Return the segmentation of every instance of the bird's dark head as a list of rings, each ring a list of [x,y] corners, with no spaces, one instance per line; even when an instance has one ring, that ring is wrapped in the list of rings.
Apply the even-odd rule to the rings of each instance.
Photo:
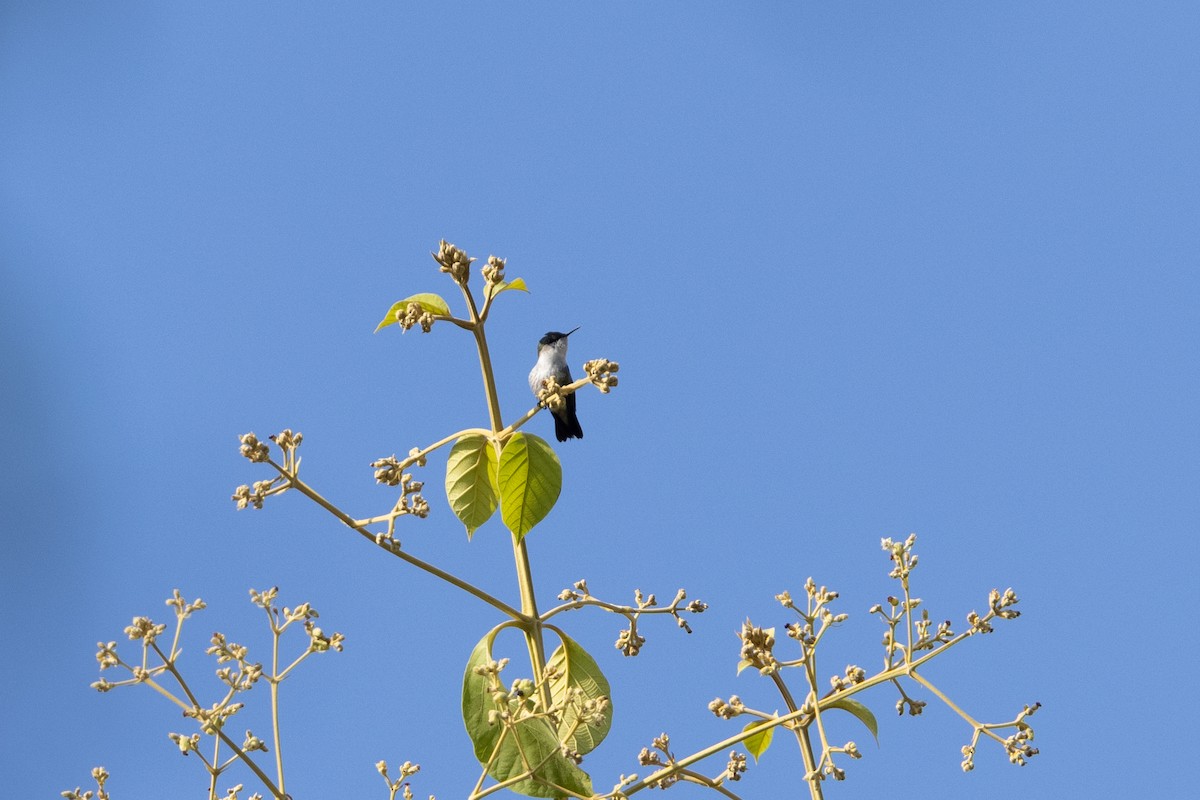
[[[578,327],[565,333],[554,331],[547,332],[538,342],[539,350],[544,347],[552,345],[561,340],[565,339],[580,328]]]

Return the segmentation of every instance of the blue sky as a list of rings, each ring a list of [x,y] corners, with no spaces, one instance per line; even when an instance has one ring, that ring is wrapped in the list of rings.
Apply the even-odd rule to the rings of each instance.
[[[385,512],[394,497],[372,483],[369,461],[487,421],[470,338],[445,327],[428,336],[371,331],[391,302],[420,290],[454,294],[426,254],[445,237],[478,256],[501,255],[533,291],[504,295],[488,328],[507,420],[530,407],[526,378],[541,333],[572,328],[571,364],[602,356],[621,362],[621,385],[611,396],[579,395],[585,439],[558,446],[566,477],[560,504],[529,540],[542,605],[581,576],[605,599],[629,600],[635,586],[668,598],[680,585],[712,605],[690,635],[651,623],[643,655],[626,660],[610,646],[620,625],[599,613],[564,620],[613,682],[616,721],[608,742],[586,762],[599,788],[636,769],[636,753],[665,729],[681,755],[731,733],[704,705],[734,693],[773,710],[779,703],[760,680],[735,673],[740,622],[787,623],[772,596],[810,576],[841,591],[849,621],[830,642],[825,671],[879,664],[881,627],[865,610],[892,591],[878,539],[918,533],[917,591],[935,615],[960,622],[995,587],[1016,587],[1024,616],[938,662],[928,676],[980,718],[1001,721],[1036,699],[1039,757],[1022,770],[984,747],[970,776],[957,766],[969,730],[943,708],[897,720],[886,690],[865,697],[881,719],[880,739],[827,796],[1178,796],[1193,786],[1170,749],[1199,709],[1188,667],[1200,656],[1185,613],[1198,595],[1191,548],[1200,526],[1196,351],[1200,212],[1200,14],[1193,3],[821,4],[324,4],[7,2],[0,12],[0,365],[4,373],[3,600],[18,649],[1,666],[9,700],[0,765],[11,797],[54,797],[104,763],[114,798],[204,796],[199,766],[174,754],[166,731],[185,729],[176,711],[146,690],[96,695],[95,641],[115,639],[135,613],[162,617],[172,588],[209,601],[186,645],[198,681],[212,673],[202,652],[214,628],[263,651],[263,628],[245,592],[278,584],[287,603],[311,601],[348,640],[346,653],[312,662],[283,687],[290,789],[296,797],[385,797],[374,761],[420,761],[417,796],[462,797],[475,781],[457,704],[463,665],[475,641],[496,621],[488,608],[384,557],[299,496],[274,497],[262,512],[234,512],[231,489],[268,476],[237,457],[238,433],[301,429],[307,479],[356,516]],[[406,548],[516,601],[508,534],[491,522],[469,543],[445,504],[437,458],[425,472],[433,515],[400,529]],[[792,796],[799,759],[779,742],[740,785],[747,799]],[[870,741],[850,718],[837,737]]]

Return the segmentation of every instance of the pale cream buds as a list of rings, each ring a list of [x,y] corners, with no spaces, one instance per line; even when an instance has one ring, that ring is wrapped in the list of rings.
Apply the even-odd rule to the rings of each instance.
[[[281,432],[267,437],[272,441],[276,443],[282,450],[291,450],[299,447],[302,442],[303,436],[300,432],[294,432],[290,429],[286,429]]]
[[[132,640],[142,639],[145,645],[149,645],[153,644],[157,637],[163,633],[166,628],[166,624],[154,624],[148,617],[134,617],[132,624],[124,629],[125,634]]]
[[[245,738],[242,744],[243,751],[248,752],[258,751],[269,752],[266,743],[260,738],[252,734],[252,730],[247,730]]]
[[[902,716],[907,708],[909,716],[919,716],[927,705],[926,701],[917,700],[906,697],[901,697],[896,704],[897,713]]]
[[[619,384],[616,374],[619,370],[619,364],[605,359],[596,359],[585,362],[583,368],[591,383],[603,393],[607,393]]]
[[[401,466],[395,455],[378,459],[369,465],[375,469],[374,477],[377,483],[389,486],[396,486],[403,480],[410,477],[403,474]]]
[[[660,766],[664,765],[660,754],[649,748],[643,748],[638,755],[638,763],[643,766]]]
[[[961,748],[963,759],[960,766],[964,772],[971,772],[974,768],[974,764],[973,759],[975,751],[974,746],[966,745]]]
[[[729,780],[734,781],[740,780],[741,775],[745,773],[748,767],[746,755],[732,750],[729,755],[729,760],[726,767],[725,774]]]
[[[120,663],[116,651],[116,641],[111,641],[107,643],[97,642],[97,650],[96,657],[101,670],[116,666]],[[107,691],[107,689],[100,689],[100,691]]]
[[[173,596],[165,601],[166,605],[170,606],[175,608],[177,617],[184,619],[188,618],[193,612],[206,608],[206,604],[202,599],[198,598],[190,603],[186,602],[178,589],[173,589]]]
[[[419,302],[410,302],[405,306],[395,311],[396,322],[404,333],[416,325],[419,325],[423,333],[429,333],[435,321],[433,314],[425,310]]]
[[[205,650],[207,655],[217,655],[217,663],[221,664],[231,661],[244,662],[248,653],[247,647],[227,640],[224,634],[215,631],[210,638],[211,646]]]
[[[201,738],[199,734],[193,734],[189,736],[172,732],[168,734],[169,738],[177,745],[182,755],[186,756],[192,751],[198,749]]]
[[[469,267],[476,259],[469,257],[466,252],[441,239],[438,252],[430,254],[439,265],[439,270],[449,274],[455,282],[461,285],[465,285],[469,278]]]
[[[539,402],[546,408],[552,412],[556,413],[560,411],[565,407],[566,401],[565,397],[561,392],[562,388],[554,376],[550,376],[543,380],[542,386],[537,395]]]
[[[333,650],[340,652],[343,650],[344,637],[341,633],[326,634],[309,619],[303,624],[310,638],[309,650],[318,653]]]
[[[772,653],[775,642],[774,629],[756,627],[747,619],[744,623],[738,635],[742,642],[741,655],[742,665],[755,667],[762,675],[774,674],[779,668],[779,663]]]
[[[644,637],[637,633],[631,628],[621,631],[614,645],[616,649],[620,650],[625,656],[629,657],[636,656],[646,641]]]
[[[830,681],[832,688],[836,691],[840,691],[850,686],[863,682],[866,678],[865,670],[855,665],[848,665],[845,670],[844,676],[833,676]]]
[[[486,283],[495,284],[501,283],[504,279],[504,272],[506,265],[506,260],[492,255],[490,255],[485,266],[484,266],[481,271]]]
[[[254,433],[250,432],[239,437],[241,455],[253,462],[260,463],[269,461],[269,447],[258,439]]]
[[[710,702],[707,707],[710,712],[722,719],[730,719],[745,712],[745,707],[739,696],[733,694],[728,701],[717,698]]]

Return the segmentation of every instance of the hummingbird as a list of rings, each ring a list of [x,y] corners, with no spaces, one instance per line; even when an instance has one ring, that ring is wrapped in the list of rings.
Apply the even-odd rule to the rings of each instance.
[[[535,396],[543,389],[543,383],[545,379],[552,377],[563,387],[573,381],[566,360],[568,338],[578,327],[566,333],[552,331],[547,333],[539,340],[537,349],[538,359],[529,376],[529,385]],[[557,411],[553,411],[556,438],[560,442],[573,438],[583,438],[583,432],[576,415],[576,397],[573,392],[565,397],[565,405]]]

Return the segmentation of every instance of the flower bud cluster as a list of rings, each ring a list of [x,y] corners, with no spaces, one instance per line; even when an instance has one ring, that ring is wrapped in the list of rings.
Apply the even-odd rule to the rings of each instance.
[[[565,395],[561,394],[562,387],[554,376],[550,376],[543,380],[542,386],[536,394],[540,404],[552,412],[560,412],[565,406],[566,402]]]
[[[919,716],[927,705],[926,701],[910,698],[906,696],[902,696],[896,703],[897,715],[902,716],[907,708],[907,711],[910,716]]]
[[[97,645],[98,650],[96,656],[100,669],[104,670],[119,665],[120,661],[116,651],[116,641],[111,641],[106,643],[98,642]]]
[[[420,771],[420,765],[407,761],[400,765],[400,773],[394,781],[388,776],[388,764],[382,760],[376,763],[376,770],[384,777],[393,798],[400,789],[403,782],[402,797],[406,800],[413,800],[414,796],[410,785],[405,780]],[[434,800],[431,795],[430,800]]]
[[[608,720],[609,698],[605,696],[590,698],[580,688],[572,687],[567,690],[566,701],[566,706],[572,708],[575,715],[582,723],[591,727],[600,727]],[[530,688],[531,693],[533,688],[531,683]]]
[[[726,777],[732,781],[736,781],[740,780],[741,775],[745,773],[748,767],[746,754],[731,751],[729,757],[725,772]]]
[[[1024,766],[1028,759],[1038,754],[1039,750],[1028,743],[1033,739],[1033,730],[1028,728],[1019,731],[1005,739],[1004,744],[1010,763],[1020,766]]]
[[[998,590],[992,589],[989,595],[989,605],[993,613],[997,616],[1003,619],[1014,619],[1020,616],[1020,612],[1010,608],[1020,602],[1013,589],[1009,588],[1002,593]]]
[[[149,618],[140,616],[134,618],[131,625],[124,628],[124,633],[132,640],[142,639],[145,645],[152,645],[158,636],[166,630],[166,624],[155,624]]]
[[[991,590],[989,597],[989,613],[981,617],[975,610],[966,615],[971,634],[986,634],[995,631],[990,621],[995,618],[1008,619],[1014,619],[1020,616],[1020,612],[1011,607],[1020,601],[1013,590],[1009,588],[1002,593],[996,589]]]
[[[394,455],[372,461],[370,466],[375,469],[374,477],[377,483],[388,486],[397,486],[404,480],[411,479],[411,475],[404,474],[400,463]]]
[[[625,656],[630,657],[638,655],[642,646],[645,644],[645,638],[638,633],[632,625],[627,629],[623,629],[620,633],[617,640],[614,645],[616,649],[620,650]]]
[[[215,631],[210,639],[211,645],[205,651],[207,655],[216,655],[218,664],[234,661],[240,663],[244,663],[249,649],[243,645],[228,641],[225,635]]]
[[[450,275],[455,282],[461,285],[465,285],[469,278],[469,272],[470,266],[476,259],[469,257],[466,252],[441,239],[438,252],[430,254],[439,265],[439,270]]]
[[[237,510],[243,510],[249,506],[261,511],[268,490],[273,486],[273,481],[256,481],[252,487],[245,485],[241,485],[236,488],[231,498],[236,504]]]
[[[309,647],[310,651],[318,653],[334,650],[339,652],[343,651],[344,635],[336,632],[327,636],[321,628],[316,626],[310,619],[304,623],[304,628],[310,639]]]
[[[172,732],[168,734],[171,741],[175,743],[179,749],[182,755],[187,756],[189,753],[198,749],[201,738],[199,734],[193,734],[189,736]]]
[[[1036,702],[1032,706],[1026,705],[1013,723],[1017,730],[1013,735],[1005,739],[1005,748],[1011,763],[1020,766],[1024,766],[1028,759],[1038,754],[1039,750],[1030,744],[1034,738],[1034,732],[1031,726],[1024,719],[1034,714],[1041,706],[1041,702]]]
[[[864,669],[855,665],[848,665],[845,670],[844,676],[833,676],[830,682],[834,691],[840,691],[863,682],[866,678],[866,673]]]
[[[206,604],[202,599],[198,598],[190,603],[186,602],[178,589],[173,589],[173,596],[165,601],[166,605],[176,608],[176,616],[183,620],[190,617],[192,613],[207,608]]]
[[[906,587],[910,572],[918,565],[918,557],[912,552],[916,539],[916,534],[911,534],[902,542],[897,542],[888,537],[881,540],[882,549],[889,552],[889,557],[894,565],[888,577],[901,580]]]
[[[263,667],[261,663],[250,663],[240,660],[238,669],[236,673],[231,667],[224,667],[216,671],[217,678],[234,691],[249,691],[263,675]]]
[[[239,437],[241,445],[240,450],[241,455],[253,462],[262,463],[269,460],[269,447],[265,443],[260,441],[252,431]]]
[[[268,748],[265,742],[260,738],[256,736],[248,729],[242,744],[243,751],[248,752],[260,751],[263,752],[268,752]]]
[[[420,303],[414,301],[399,309],[395,313],[396,321],[404,333],[416,325],[419,325],[423,333],[429,333],[435,321],[433,314],[425,309]]]
[[[501,283],[504,279],[504,272],[506,265],[506,260],[490,254],[486,264],[481,271],[486,283],[491,284],[496,284]]]
[[[816,642],[816,636],[813,623],[806,621],[802,623],[798,622],[788,623],[784,626],[787,636],[797,641],[805,647],[812,647]]]
[[[282,450],[287,451],[293,450],[297,448],[302,444],[303,436],[300,432],[294,432],[290,429],[286,429],[281,432],[267,437],[272,441],[276,443]]]
[[[774,628],[762,628],[754,626],[748,618],[744,623],[738,635],[742,643],[741,653],[742,665],[755,667],[763,675],[769,675],[778,671],[780,664],[772,653],[775,642]]]
[[[405,761],[400,766],[400,773],[398,777],[402,779],[412,776],[420,771],[420,765],[409,761]],[[378,772],[384,777],[388,777],[388,766],[386,761],[381,760],[375,765]]]
[[[96,796],[98,800],[109,800],[110,795],[105,788],[106,782],[110,776],[108,772],[103,766],[92,768],[91,773],[92,778],[97,782],[98,790]]]
[[[428,517],[429,504],[420,494],[424,482],[414,480],[412,474],[403,471],[405,467],[415,463],[423,466],[425,462],[424,457],[417,458],[415,449],[403,463],[393,455],[376,460],[369,465],[375,469],[375,479],[378,483],[389,486],[402,486],[402,497],[397,509],[399,513],[407,513],[422,518]]]
[[[839,597],[839,593],[830,589],[823,585],[818,587],[812,577],[806,579],[805,588],[806,593],[813,607],[823,605],[833,601]]]
[[[716,698],[708,704],[708,710],[716,716],[722,719],[730,719],[745,712],[745,707],[742,701],[738,695],[732,695],[727,702],[720,698]]]
[[[581,600],[590,597],[586,580],[579,580],[573,584],[573,589],[565,589],[559,593],[558,598],[563,601],[568,601]]]
[[[639,764],[646,766],[655,766],[664,767],[675,763],[675,758],[669,749],[670,739],[666,732],[653,739],[651,747],[642,749],[638,755]],[[678,782],[681,778],[677,773],[647,784],[657,788],[665,789]]]
[[[605,359],[596,359],[585,362],[583,368],[590,381],[603,393],[607,393],[619,384],[616,374],[619,370],[619,364]]]

